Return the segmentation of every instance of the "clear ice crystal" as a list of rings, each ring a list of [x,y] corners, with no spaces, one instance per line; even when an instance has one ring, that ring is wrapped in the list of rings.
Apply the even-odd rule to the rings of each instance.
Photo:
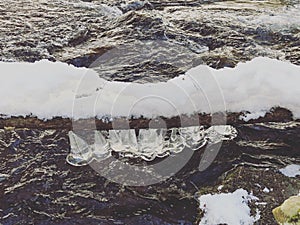
[[[185,147],[184,140],[182,136],[178,134],[180,133],[179,132],[178,128],[172,128],[171,131],[170,137],[165,141],[164,145],[164,149],[170,152],[174,153],[178,153],[182,151]]]
[[[223,141],[230,140],[234,139],[237,135],[238,134],[236,129],[234,127],[227,125],[221,125],[217,126],[212,126],[208,128],[205,132],[206,137],[207,135],[208,141],[208,142],[213,144],[216,143]]]
[[[111,148],[112,149],[117,152],[138,152],[138,145],[136,137],[135,130],[131,129],[127,130],[110,130],[109,133],[109,140]]]
[[[93,146],[93,154],[95,160],[100,161],[109,157],[110,155],[111,157],[110,147],[108,142],[104,136],[101,132],[96,130],[94,134],[95,134],[95,138],[94,136],[95,142]]]
[[[88,165],[91,161],[93,158],[93,153],[90,146],[87,143],[87,142],[77,135],[72,131],[70,131],[69,134],[69,138],[70,142],[71,150],[70,154],[68,155],[66,160],[67,160],[68,163],[75,166],[81,166]]]
[[[77,166],[81,166],[89,164],[93,160],[101,161],[106,159],[111,156],[112,151],[117,152],[124,157],[134,158],[139,157],[147,161],[151,161],[158,157],[165,157],[171,154],[175,154],[181,152],[185,148],[196,150],[200,149],[208,143],[212,144],[233,139],[237,136],[237,131],[234,127],[227,125],[223,125],[221,126],[213,126],[207,129],[201,126],[196,126],[168,129],[140,129],[137,135],[134,129],[122,130],[94,131],[94,143],[90,144],[78,135],[71,131],[69,132],[69,136],[71,148],[71,152],[67,157],[67,162],[72,165]]]
[[[139,153],[143,155],[141,155],[143,159],[148,160],[152,160],[156,157],[158,156],[162,156],[163,150],[163,141],[164,143],[163,134],[164,129],[141,129],[140,131],[139,129],[138,141]]]
[[[205,131],[204,127],[200,126],[190,126],[192,127],[188,127],[180,128],[179,130],[180,134],[184,141],[186,147],[187,147],[193,150],[196,150],[204,146],[207,142],[205,135]]]

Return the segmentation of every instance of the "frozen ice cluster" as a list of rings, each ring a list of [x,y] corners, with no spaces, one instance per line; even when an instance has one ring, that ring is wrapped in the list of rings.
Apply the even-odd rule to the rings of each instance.
[[[212,144],[220,142],[224,140],[230,140],[236,137],[237,133],[236,129],[231,126],[226,125],[224,126],[213,126],[207,129],[200,126],[197,126],[167,129],[140,129],[137,135],[135,129],[121,130],[97,131],[97,130],[90,132],[80,132],[80,134],[70,131],[69,136],[71,148],[71,152],[67,157],[67,162],[72,165],[77,166],[83,166],[89,164],[92,160],[101,161],[106,159],[111,156],[112,151],[118,152],[120,156],[125,157],[134,158],[139,157],[147,161],[151,161],[158,157],[162,157],[181,152],[185,147],[194,150],[199,149],[208,143]]]

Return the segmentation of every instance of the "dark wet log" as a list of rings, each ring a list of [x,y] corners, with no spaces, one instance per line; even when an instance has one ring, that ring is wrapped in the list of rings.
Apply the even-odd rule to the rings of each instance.
[[[133,118],[129,119],[125,118],[117,118],[112,121],[114,122],[106,122],[105,120],[95,119],[83,119],[74,121],[70,119],[57,117],[50,120],[42,120],[35,117],[18,117],[4,118],[0,119],[0,129],[7,127],[35,129],[63,129],[67,130],[78,129],[96,129],[100,130],[119,129],[129,129],[155,128],[164,128],[181,127],[201,125],[207,127],[214,125],[224,125],[222,124],[234,125],[251,123],[272,122],[285,122],[293,120],[293,115],[289,110],[278,107],[270,110],[264,117],[260,117],[256,119],[252,119],[246,122],[240,118],[247,112],[232,113],[227,113],[226,119],[223,114],[216,114],[212,115],[208,114],[200,114],[193,116],[188,116],[184,115],[170,118],[161,117],[154,119],[141,118],[137,119]]]

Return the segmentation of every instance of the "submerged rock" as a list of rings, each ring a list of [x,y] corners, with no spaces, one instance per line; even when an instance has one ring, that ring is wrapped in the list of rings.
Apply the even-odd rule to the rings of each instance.
[[[300,196],[293,196],[288,199],[280,206],[276,208],[272,211],[275,218],[278,223],[283,225],[299,225],[300,223]]]

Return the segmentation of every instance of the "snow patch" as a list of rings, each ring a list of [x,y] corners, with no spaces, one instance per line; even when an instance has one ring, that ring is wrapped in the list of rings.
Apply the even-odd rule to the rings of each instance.
[[[259,112],[245,113],[245,114],[240,116],[240,119],[245,121],[248,122],[250,120],[254,119],[258,119],[260,117],[264,117],[267,111],[257,111]]]
[[[289,165],[279,170],[281,173],[288,177],[293,177],[300,176],[300,165],[292,164],[290,165]]]
[[[265,193],[269,193],[270,191],[270,189],[266,187],[263,189],[264,194]]]
[[[232,193],[210,194],[204,195],[199,198],[200,203],[200,207],[204,212],[204,216],[200,221],[199,225],[226,224],[235,225],[239,225],[243,224],[246,225],[250,225],[259,220],[260,216],[258,210],[256,216],[250,216],[250,208],[248,205],[249,202],[258,200],[258,198],[253,195],[248,193],[245,189],[239,189]]]
[[[220,191],[223,189],[224,185],[219,185],[221,186],[218,186],[217,190]]]

